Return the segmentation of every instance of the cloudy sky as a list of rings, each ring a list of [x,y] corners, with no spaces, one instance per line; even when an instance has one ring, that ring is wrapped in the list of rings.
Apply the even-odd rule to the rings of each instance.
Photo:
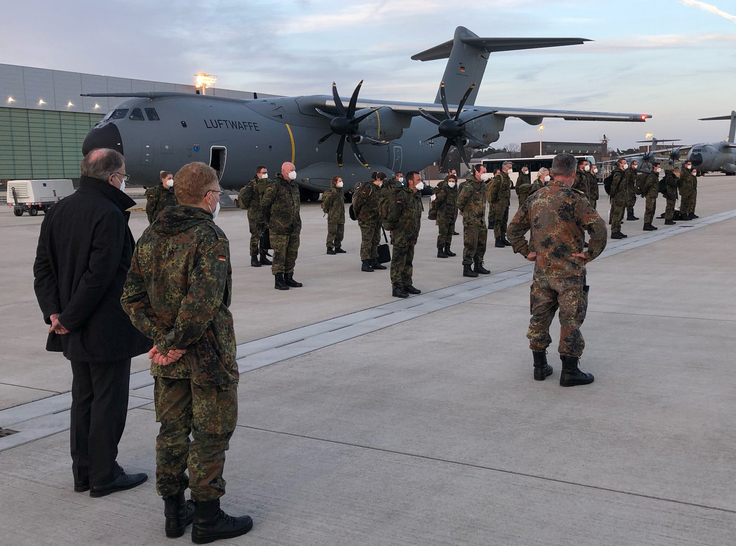
[[[605,132],[613,147],[627,148],[650,132],[660,138],[681,138],[686,143],[720,140],[727,136],[728,122],[699,122],[696,118],[729,114],[736,106],[736,0],[713,0],[713,4],[692,0],[340,0],[105,0],[26,0],[4,3],[0,31],[0,63],[190,84],[195,74],[203,71],[218,76],[218,87],[284,95],[329,94],[333,79],[345,97],[364,78],[362,98],[432,102],[447,61],[411,61],[410,56],[452,38],[456,26],[463,25],[482,37],[581,37],[595,40],[582,46],[492,54],[476,104],[492,106],[649,113],[655,117],[644,124],[545,121],[545,140],[598,141]],[[537,140],[538,130],[512,117],[497,144]]]

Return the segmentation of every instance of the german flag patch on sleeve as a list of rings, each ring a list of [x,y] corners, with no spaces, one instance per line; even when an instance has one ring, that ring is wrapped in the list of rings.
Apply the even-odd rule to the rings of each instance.
[[[227,261],[227,257],[224,255],[219,255],[218,258],[219,261]]]

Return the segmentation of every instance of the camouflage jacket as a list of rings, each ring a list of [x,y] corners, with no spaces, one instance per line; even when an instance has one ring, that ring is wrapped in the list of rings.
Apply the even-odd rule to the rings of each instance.
[[[543,180],[538,177],[531,186],[531,188],[529,194],[530,195],[542,188],[546,186],[546,184]]]
[[[335,223],[339,224],[345,222],[345,206],[344,193],[343,189],[332,186],[330,190],[324,192],[322,197],[323,201],[322,205],[323,211],[327,213],[328,217],[328,223]]]
[[[679,191],[680,196],[688,197],[694,193],[697,181],[696,177],[688,170],[683,167],[681,170],[681,174],[677,184]]]
[[[261,202],[263,214],[263,219],[268,225],[270,232],[278,235],[282,235],[300,232],[302,225],[300,214],[300,192],[299,187],[295,181],[285,179],[279,172],[275,180],[269,184],[262,197]]]
[[[451,189],[446,182],[440,182],[432,193],[436,196],[434,203],[439,217],[451,220],[455,218],[456,210],[457,209],[456,205],[458,194],[457,186]]]
[[[675,201],[678,197],[678,183],[679,179],[674,175],[673,171],[669,170],[665,174],[664,180],[665,188],[665,199]]]
[[[642,195],[647,198],[652,199],[656,199],[659,192],[659,173],[652,172],[647,174],[645,179],[642,185]]]
[[[636,193],[635,184],[637,176],[639,172],[637,169],[633,169],[632,167],[629,167],[624,171],[625,175],[625,183],[627,195],[633,195]]]
[[[507,173],[502,172],[497,175],[489,185],[487,190],[488,194],[488,202],[501,207],[510,207],[511,185],[511,180]]]
[[[379,206],[381,197],[382,188],[370,181],[362,184],[354,197],[353,204],[355,214],[360,222],[367,224],[374,224],[379,222],[380,218]]]
[[[457,200],[457,207],[463,216],[463,225],[469,227],[486,226],[485,219],[486,183],[471,176],[463,184],[460,190]]]
[[[254,175],[246,184],[240,192],[238,198],[239,207],[247,210],[249,218],[260,220],[263,214],[261,202],[266,189],[274,182],[269,179],[261,179]]]
[[[203,209],[186,206],[177,206],[166,209],[155,223],[144,231],[135,249],[121,299],[122,306],[136,328],[153,341],[158,349],[165,354],[171,349],[186,349],[184,356],[176,362],[162,367],[151,362],[152,376],[172,378],[189,378],[198,385],[224,385],[237,382],[239,377],[237,367],[233,318],[228,308],[231,300],[231,269],[228,238],[212,220],[212,215]]]
[[[532,185],[531,182],[530,175],[520,172],[518,176],[515,188],[516,193],[519,199],[519,204],[523,203],[531,192]]]
[[[407,186],[401,186],[395,190],[393,200],[389,208],[387,219],[387,224],[392,232],[392,237],[394,246],[403,247],[416,245],[420,229],[421,217],[423,207],[420,193],[413,190]]]
[[[586,195],[587,198],[590,195],[589,190],[587,173],[578,169],[575,174],[575,179],[571,189],[574,189],[580,191]]]
[[[588,197],[591,199],[598,200],[600,196],[599,193],[599,188],[598,179],[593,173],[587,172],[589,173],[585,173],[588,179]]]
[[[167,188],[160,184],[147,189],[145,193],[146,199],[146,213],[148,218],[149,224],[153,223],[157,218],[160,212],[165,208],[169,206],[174,206],[178,205],[178,201],[176,198],[173,188]]]
[[[610,197],[612,202],[624,200],[627,193],[626,186],[626,172],[617,165],[613,172],[613,180],[612,178]]]
[[[590,234],[589,248],[584,252],[588,261],[596,258],[606,246],[607,236],[606,224],[582,193],[569,187],[561,182],[551,181],[548,186],[532,194],[520,208],[507,228],[507,236],[515,252],[525,256],[532,251],[537,253],[534,272],[535,277],[549,277],[558,278],[579,276],[585,274],[585,260],[571,255],[583,252],[584,230]],[[529,243],[525,238],[526,231],[531,231]]]

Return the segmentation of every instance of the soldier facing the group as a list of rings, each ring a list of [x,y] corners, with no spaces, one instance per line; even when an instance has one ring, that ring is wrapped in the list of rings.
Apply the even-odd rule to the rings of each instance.
[[[512,245],[506,238],[506,234],[512,184],[509,174],[513,172],[512,162],[506,161],[499,172],[488,185],[487,192],[488,201],[493,210],[495,247],[502,248]]]
[[[433,194],[434,204],[437,214],[436,220],[438,227],[437,250],[437,258],[444,258],[453,257],[457,254],[451,251],[451,246],[454,229],[454,224],[457,213],[457,198],[458,194],[457,181],[455,175],[448,175],[445,180],[437,185]]]
[[[262,238],[266,225],[264,221],[261,201],[266,190],[272,182],[268,177],[266,166],[257,166],[255,176],[250,179],[239,192],[238,201],[238,206],[246,210],[249,224],[251,267],[261,267],[261,265],[272,265],[272,261],[268,260],[267,249],[262,247]]]
[[[176,206],[178,202],[173,189],[174,183],[174,178],[172,173],[162,170],[160,173],[160,184],[149,188],[145,190],[146,204],[146,213],[148,218],[149,224],[153,223],[163,209],[169,206]]]
[[[489,177],[485,166],[481,164],[475,164],[472,173],[463,184],[457,199],[457,208],[463,219],[463,227],[464,243],[462,264],[464,277],[477,277],[479,273],[484,274],[490,274],[490,270],[483,267],[483,262],[487,244],[487,229],[485,222],[486,182]]]
[[[515,190],[518,197],[519,209],[526,200],[531,192],[532,184],[529,172],[529,168],[526,165],[522,167],[515,186]]]
[[[341,248],[344,235],[345,213],[345,206],[343,186],[343,182],[341,176],[333,176],[331,180],[331,188],[322,194],[322,209],[327,215],[328,221],[328,230],[326,243],[327,249],[326,254],[332,255],[347,252]]]
[[[386,227],[392,232],[393,246],[390,275],[392,286],[392,297],[406,298],[411,294],[418,294],[422,291],[413,286],[413,263],[414,251],[421,225],[421,218],[423,207],[421,199],[421,192],[423,186],[419,172],[411,171],[406,176],[407,184],[398,185],[394,192],[393,200],[390,205],[386,219]]]

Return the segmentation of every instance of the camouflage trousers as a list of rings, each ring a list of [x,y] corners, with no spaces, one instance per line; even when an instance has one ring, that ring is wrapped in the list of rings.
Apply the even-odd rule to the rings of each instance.
[[[635,205],[636,201],[636,194],[634,190],[632,189],[628,189],[627,187],[626,200],[626,207],[632,210]]]
[[[409,246],[394,246],[393,251],[390,270],[390,276],[392,287],[407,286],[412,284],[413,270],[413,261],[415,245]]]
[[[495,226],[495,207],[494,205],[489,203],[488,208],[488,220],[487,229],[490,229]]]
[[[494,234],[495,238],[501,238],[506,236],[506,232],[508,223],[509,206],[497,204],[493,206],[495,207],[494,221]]]
[[[681,201],[680,202],[680,211],[682,215],[689,214],[694,212],[695,198],[694,194],[684,194],[686,195],[681,194],[680,197]]]
[[[258,254],[260,249],[259,247],[262,234],[265,227],[265,223],[260,218],[256,217],[251,218],[250,212],[248,216],[250,235],[250,255],[252,256]]]
[[[462,265],[471,265],[475,262],[482,263],[485,256],[488,233],[485,225],[477,226],[464,226],[464,244]]]
[[[361,232],[360,260],[370,260],[378,257],[378,253],[377,249],[380,242],[380,222],[372,223],[359,221],[359,225]]]
[[[534,277],[531,287],[530,310],[532,316],[527,334],[531,351],[545,351],[552,342],[549,329],[555,314],[558,309],[561,329],[558,351],[561,355],[578,357],[582,355],[585,345],[580,329],[586,315],[588,299],[588,287],[585,282],[585,276],[565,278]]]
[[[454,231],[454,216],[449,217],[440,215],[438,218],[438,229],[437,248],[445,248],[451,246],[452,239]]]
[[[656,206],[656,197],[650,198],[652,197],[646,197],[645,206],[644,224],[650,224],[653,220],[655,216]]]
[[[298,254],[300,242],[300,232],[288,234],[275,234],[271,231],[270,236],[271,246],[273,250],[273,257],[272,272],[275,276],[278,273],[293,273]]]
[[[344,237],[344,222],[328,222],[328,229],[326,243],[327,248],[333,249],[334,248],[340,248]]]
[[[175,496],[190,487],[192,499],[196,501],[215,501],[224,495],[226,482],[222,477],[226,452],[237,421],[237,383],[224,386],[211,385],[199,386],[188,379],[172,379],[156,376],[154,392],[156,419],[161,425],[156,441],[156,491],[163,497]]]
[[[671,220],[674,218],[674,214],[676,202],[676,199],[667,199],[666,203],[665,214],[665,220]]]
[[[625,204],[612,201],[611,206],[610,218],[611,228],[611,233],[616,233],[621,231],[621,225],[623,220],[625,209]]]

